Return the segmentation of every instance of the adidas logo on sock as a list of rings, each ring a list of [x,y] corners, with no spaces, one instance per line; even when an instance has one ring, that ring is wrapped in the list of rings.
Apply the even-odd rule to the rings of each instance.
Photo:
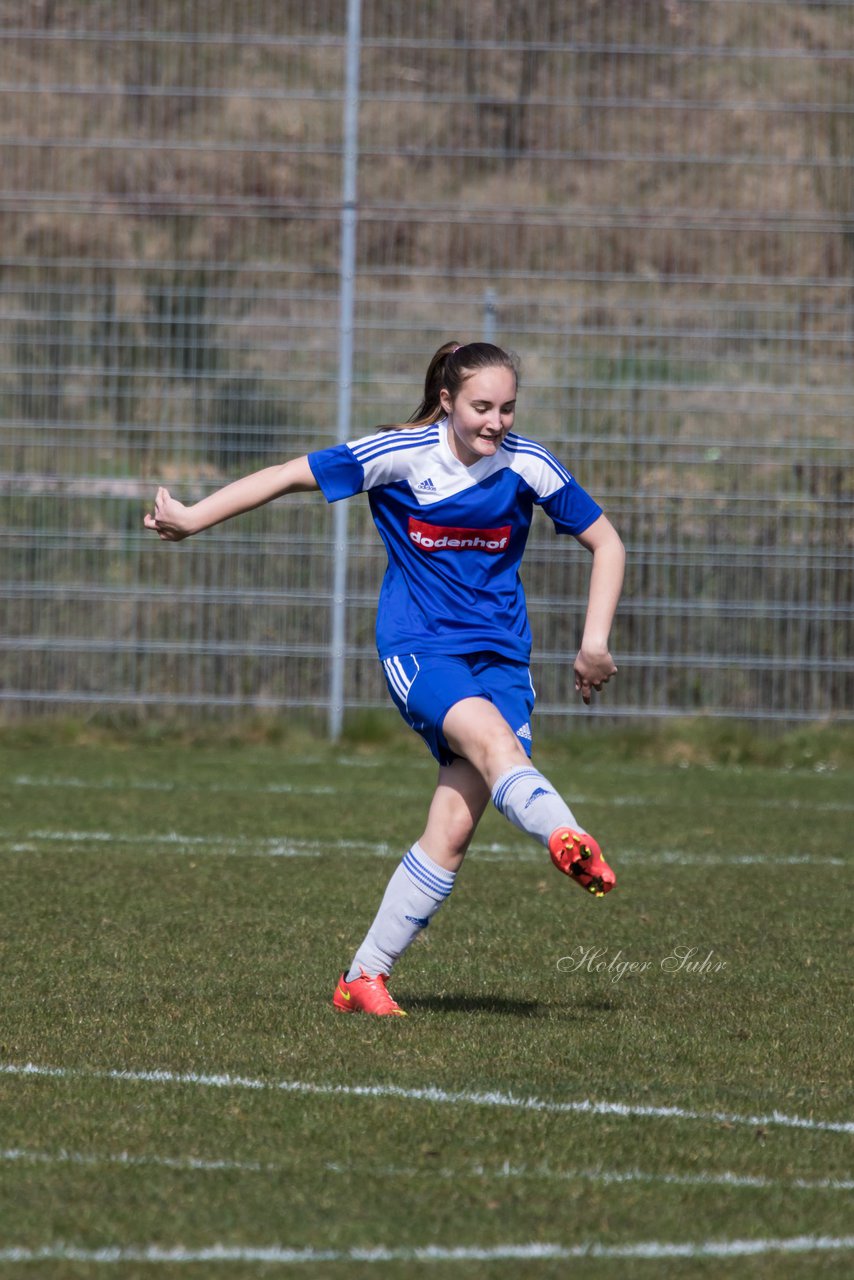
[[[538,787],[530,795],[524,806],[525,811],[537,799],[543,796],[546,796],[555,793],[547,791],[543,788]]]
[[[417,490],[427,492],[437,492],[436,487],[432,479],[428,478],[419,483],[416,487]]]

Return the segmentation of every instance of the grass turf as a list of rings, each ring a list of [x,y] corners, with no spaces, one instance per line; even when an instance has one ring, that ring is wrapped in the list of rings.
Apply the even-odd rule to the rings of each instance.
[[[618,741],[546,746],[537,759],[597,836],[618,872],[619,890],[602,901],[587,897],[552,869],[545,854],[492,813],[487,814],[452,899],[398,968],[392,989],[411,1017],[387,1021],[334,1014],[330,1002],[335,977],[361,939],[396,859],[417,834],[434,778],[428,755],[407,739],[334,749],[309,739],[231,747],[107,740],[57,745],[11,736],[0,750],[0,855],[3,861],[1,1063],[16,1070],[0,1075],[0,1259],[11,1247],[266,1246],[335,1251],[470,1246],[678,1243],[846,1236],[851,1135],[820,1126],[851,1120],[847,942],[852,769],[827,767],[800,742],[797,768],[691,763],[693,759]],[[415,1261],[403,1253],[384,1263],[327,1260],[304,1266],[314,1275],[552,1275],[763,1276],[847,1275],[852,1255],[846,1250],[733,1258]],[[259,1275],[276,1266],[249,1261],[121,1263],[121,1276]],[[102,1275],[105,1264],[47,1259],[20,1263],[21,1275]],[[506,1099],[624,1104],[627,1114],[510,1106]],[[280,1082],[390,1090],[380,1094],[286,1091]],[[16,1069],[28,1062],[63,1074],[22,1076]],[[428,1086],[442,1091],[431,1099],[394,1095]],[[808,1121],[802,1128],[772,1121],[774,1112]],[[138,1078],[152,1069],[173,1073],[161,1082]],[[229,1073],[231,1084],[196,1079]]]

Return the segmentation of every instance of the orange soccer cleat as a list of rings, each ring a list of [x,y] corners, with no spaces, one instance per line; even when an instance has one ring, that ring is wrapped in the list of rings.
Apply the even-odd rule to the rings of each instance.
[[[333,998],[333,1005],[336,1010],[347,1013],[362,1012],[380,1016],[390,1016],[405,1017],[407,1013],[393,1000],[386,987],[387,975],[383,974],[372,977],[360,965],[360,977],[348,982],[344,972],[339,979]]]
[[[601,850],[595,839],[588,834],[565,827],[558,827],[549,838],[549,850],[553,863],[561,872],[574,878],[580,886],[596,896],[602,896],[615,887],[616,879],[615,875],[602,856]]]

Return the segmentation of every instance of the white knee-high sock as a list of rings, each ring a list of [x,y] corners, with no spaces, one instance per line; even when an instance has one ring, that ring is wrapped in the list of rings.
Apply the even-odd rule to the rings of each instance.
[[[416,842],[405,856],[391,877],[377,914],[346,975],[348,981],[358,978],[362,969],[369,975],[389,974],[395,962],[423,929],[452,891],[456,874],[437,865]]]
[[[496,808],[516,827],[537,839],[547,847],[550,835],[560,826],[568,826],[578,830],[582,830],[567,804],[558,794],[550,782],[537,770],[527,765],[509,770],[497,780],[492,790],[492,798]]]

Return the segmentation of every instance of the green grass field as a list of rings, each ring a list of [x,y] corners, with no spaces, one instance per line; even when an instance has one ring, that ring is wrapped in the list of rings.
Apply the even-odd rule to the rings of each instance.
[[[619,889],[604,900],[590,899],[552,869],[546,854],[489,812],[450,901],[398,968],[392,988],[409,1019],[342,1017],[330,1005],[335,979],[364,933],[394,862],[417,835],[434,778],[429,755],[413,738],[334,748],[307,737],[271,743],[199,746],[186,737],[136,744],[130,738],[0,735],[3,993],[0,1057],[0,1274],[31,1277],[238,1277],[296,1273],[318,1277],[758,1277],[849,1276],[852,1268],[850,862],[854,775],[850,752],[801,739],[795,752],[768,748],[774,768],[730,751],[716,754],[588,735],[538,752],[540,766],[561,786],[618,871]]]

